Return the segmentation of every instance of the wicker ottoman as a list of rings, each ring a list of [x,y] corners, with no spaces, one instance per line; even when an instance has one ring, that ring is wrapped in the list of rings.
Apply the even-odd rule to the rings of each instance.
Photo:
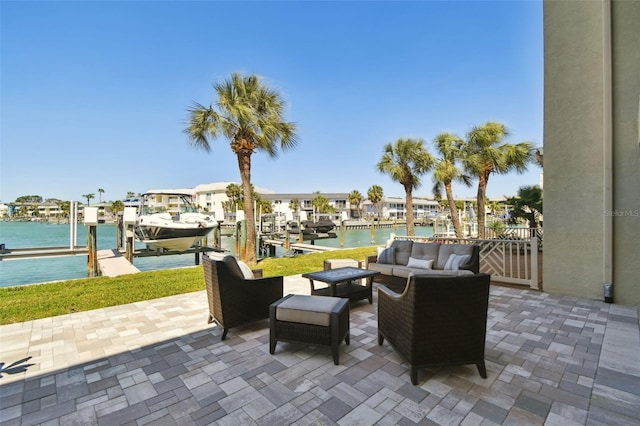
[[[274,354],[277,341],[284,341],[327,346],[331,347],[335,366],[339,364],[339,354],[338,347],[343,338],[346,344],[350,344],[349,327],[349,299],[320,296],[290,295],[270,304],[270,353]]]

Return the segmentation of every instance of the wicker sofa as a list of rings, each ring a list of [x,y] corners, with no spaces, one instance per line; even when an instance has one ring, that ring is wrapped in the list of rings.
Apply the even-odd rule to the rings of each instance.
[[[443,244],[435,242],[417,242],[410,240],[396,239],[378,255],[370,256],[366,258],[366,268],[381,273],[374,277],[374,282],[381,283],[398,292],[403,292],[410,274],[425,276],[429,275],[436,276],[460,276],[471,275],[479,273],[479,246],[466,244]]]
[[[225,256],[219,261],[205,255],[203,259],[203,266],[209,309],[209,323],[215,321],[223,328],[222,339],[224,341],[230,328],[269,318],[269,308],[271,304],[283,297],[283,276],[262,277],[262,270],[244,271],[233,256]],[[245,276],[252,273],[254,276]]]
[[[417,276],[409,278],[406,290],[401,294],[396,293],[383,286],[378,287],[378,343],[382,346],[385,338],[410,363],[410,375],[412,384],[418,385],[418,370],[422,367],[435,367],[447,365],[475,364],[482,378],[487,377],[484,357],[490,280],[490,275],[481,273],[469,276]]]

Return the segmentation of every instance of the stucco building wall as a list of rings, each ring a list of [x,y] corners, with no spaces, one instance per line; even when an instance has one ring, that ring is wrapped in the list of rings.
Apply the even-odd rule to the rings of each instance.
[[[545,194],[544,287],[546,291],[599,299],[603,297],[603,283],[614,283],[615,303],[640,305],[640,27],[640,2],[619,0],[554,1],[548,0],[544,2],[545,82],[544,152]]]

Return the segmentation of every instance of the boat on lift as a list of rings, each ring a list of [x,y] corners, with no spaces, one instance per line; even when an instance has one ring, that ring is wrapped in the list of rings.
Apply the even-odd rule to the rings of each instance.
[[[303,224],[305,230],[311,233],[327,233],[333,230],[336,226],[334,222],[328,218],[324,217],[321,217],[314,221],[308,220],[302,222],[302,226]]]
[[[175,251],[186,251],[203,238],[218,225],[213,215],[200,213],[192,203],[190,194],[166,192],[150,192],[141,195],[141,204],[138,210],[138,215],[135,228],[135,233],[137,240],[152,248]],[[164,197],[169,197],[170,201],[168,209],[164,202]]]

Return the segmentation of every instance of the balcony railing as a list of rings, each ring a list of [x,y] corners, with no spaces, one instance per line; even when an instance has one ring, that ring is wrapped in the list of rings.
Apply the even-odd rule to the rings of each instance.
[[[400,240],[410,240],[422,242],[438,242],[442,244],[472,244],[480,246],[480,271],[492,275],[492,281],[510,284],[527,286],[532,289],[541,290],[542,266],[542,257],[541,246],[538,237],[534,235],[528,239],[485,239],[463,238],[444,238],[395,236],[394,238]]]

